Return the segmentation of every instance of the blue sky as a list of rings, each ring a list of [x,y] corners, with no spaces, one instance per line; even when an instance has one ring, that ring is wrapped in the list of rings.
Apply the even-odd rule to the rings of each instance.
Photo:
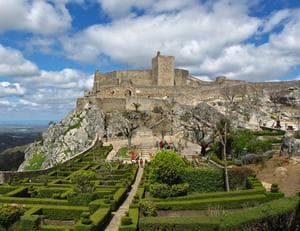
[[[300,0],[294,0],[201,0],[56,0],[0,0],[0,121],[15,120],[58,120],[74,108],[77,97],[82,96],[84,91],[91,88],[94,70],[98,69],[105,72],[117,69],[149,67],[151,59],[159,49],[163,54],[176,56],[176,66],[190,70],[193,75],[203,79],[213,79],[221,74],[233,79],[241,79],[251,81],[291,80],[300,78]]]

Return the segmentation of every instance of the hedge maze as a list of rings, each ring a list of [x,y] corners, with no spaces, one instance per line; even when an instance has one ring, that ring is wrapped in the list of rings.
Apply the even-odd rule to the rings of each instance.
[[[105,163],[105,158],[113,147],[109,146],[107,147],[96,147],[76,158],[68,162],[61,165],[57,165],[54,170],[46,174],[31,178],[21,179],[14,179],[8,184],[0,185],[0,203],[1,207],[0,222],[0,230],[76,230],[80,231],[91,230],[104,230],[112,216],[112,212],[119,207],[126,197],[131,185],[134,181],[137,170],[137,166],[131,165],[123,165],[117,162]]]

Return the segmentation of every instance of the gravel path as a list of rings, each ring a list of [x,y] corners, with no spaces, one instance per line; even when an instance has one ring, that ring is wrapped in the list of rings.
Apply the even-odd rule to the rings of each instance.
[[[125,214],[128,210],[131,203],[136,193],[141,180],[143,174],[144,168],[139,167],[139,169],[134,183],[132,186],[131,190],[128,195],[125,201],[124,202],[114,214],[114,215],[111,221],[105,230],[108,231],[118,231],[121,223],[121,219]]]

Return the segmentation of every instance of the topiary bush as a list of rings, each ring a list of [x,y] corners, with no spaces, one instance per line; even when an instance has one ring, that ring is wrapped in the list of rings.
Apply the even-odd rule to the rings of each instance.
[[[186,162],[183,159],[179,154],[173,151],[168,150],[164,150],[157,153],[153,161],[151,162],[149,178],[152,183],[156,182],[165,184],[170,185],[177,184],[182,182],[182,175],[184,171],[187,166]]]
[[[157,209],[155,203],[151,202],[153,201],[147,200],[143,200],[140,204],[140,208],[141,210],[143,215],[146,216],[150,216],[154,217],[157,216],[157,211],[156,211]]]
[[[93,171],[85,170],[80,170],[71,174],[70,178],[72,183],[75,184],[75,188],[74,189],[76,193],[89,193],[93,192],[95,188],[95,183],[92,181],[96,179],[96,175]]]

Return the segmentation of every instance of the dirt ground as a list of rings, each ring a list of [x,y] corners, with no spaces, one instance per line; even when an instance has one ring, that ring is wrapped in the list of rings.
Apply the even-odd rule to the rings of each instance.
[[[247,165],[251,168],[256,172],[257,178],[266,183],[265,185],[276,183],[278,184],[281,191],[285,193],[286,196],[294,196],[300,189],[300,159],[289,159],[286,157],[281,157],[277,155],[272,158],[264,163],[255,165]]]

